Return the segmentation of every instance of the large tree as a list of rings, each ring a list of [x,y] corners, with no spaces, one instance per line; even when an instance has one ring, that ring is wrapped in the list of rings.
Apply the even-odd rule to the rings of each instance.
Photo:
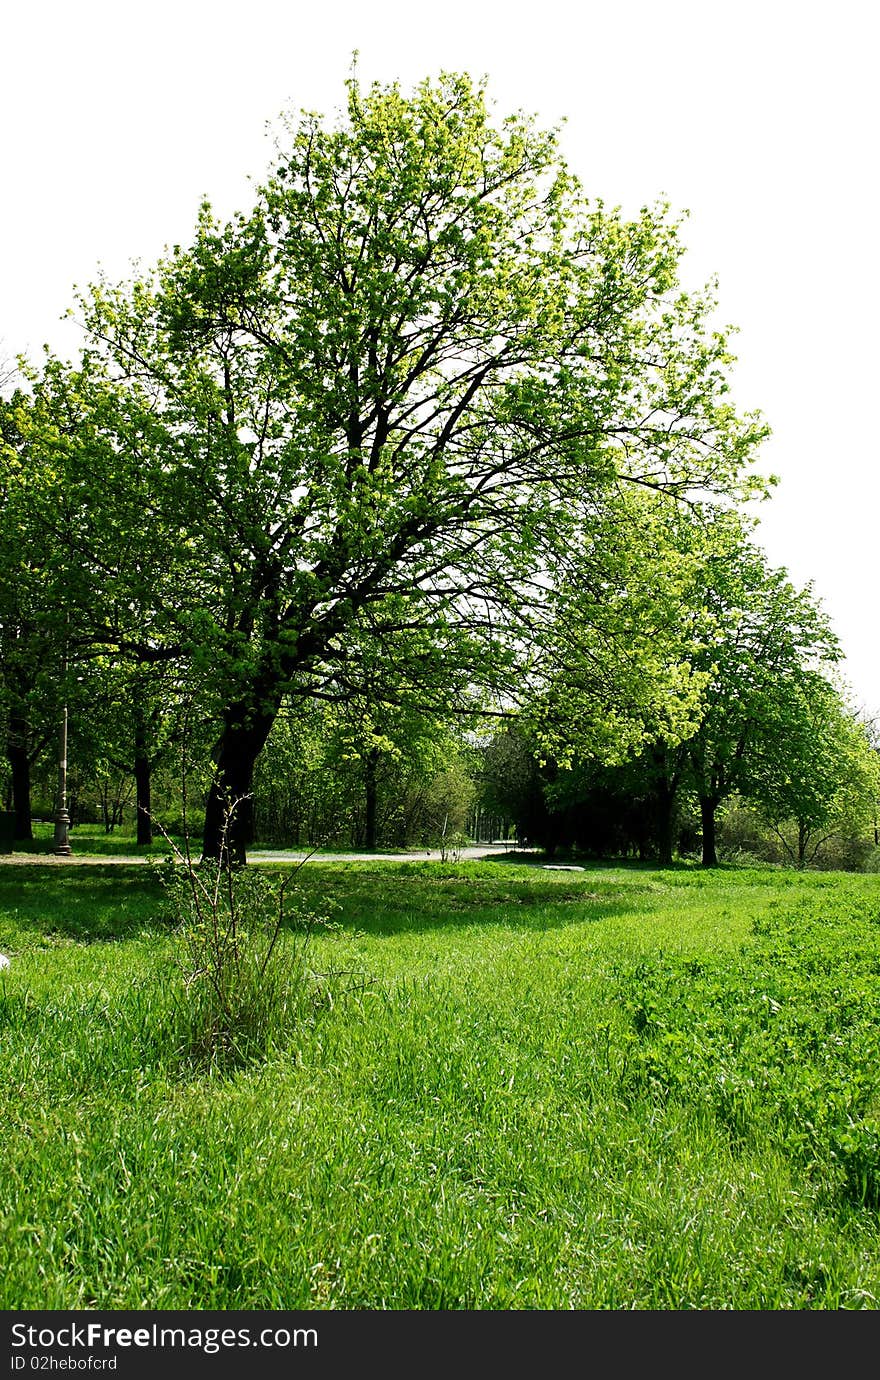
[[[119,526],[111,510],[122,472],[174,575],[174,594],[148,614],[150,655],[182,658],[199,684],[203,714],[216,724],[215,772],[207,807],[204,853],[218,856],[228,807],[250,794],[254,765],[286,693],[326,685],[346,662],[353,641],[380,657],[389,638],[418,631],[426,652],[420,672],[442,682],[464,660],[483,673],[541,638],[548,623],[545,595],[571,531],[588,523],[623,481],[682,495],[691,489],[724,491],[740,477],[763,430],[753,418],[738,418],[726,398],[729,357],[723,335],[707,326],[712,297],[680,290],[678,228],[663,207],[630,219],[588,201],[560,157],[555,137],[519,114],[492,125],[483,88],[450,74],[406,96],[396,87],[348,85],[346,108],[332,128],[312,114],[287,121],[254,209],[222,226],[204,205],[194,242],[130,285],[97,284],[80,301],[89,342],[76,394],[99,399],[77,445],[65,445],[58,474],[88,490],[88,527]],[[230,838],[234,855],[244,858],[249,811],[240,808]]]

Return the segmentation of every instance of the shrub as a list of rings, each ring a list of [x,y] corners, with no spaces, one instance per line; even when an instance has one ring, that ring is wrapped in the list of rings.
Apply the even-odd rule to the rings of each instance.
[[[158,873],[171,906],[180,945],[175,956],[176,1037],[179,1055],[197,1066],[227,1068],[253,1062],[284,1042],[296,1025],[313,1014],[333,974],[316,974],[310,964],[311,941],[315,930],[331,928],[329,900],[307,901],[294,884],[299,867],[277,882],[252,868],[234,868],[207,861],[197,864],[188,856],[179,855],[166,861]]]

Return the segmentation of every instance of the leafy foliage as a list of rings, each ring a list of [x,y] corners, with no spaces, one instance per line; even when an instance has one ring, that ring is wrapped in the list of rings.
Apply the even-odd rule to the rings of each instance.
[[[739,1147],[756,1146],[770,1134],[789,1156],[841,1194],[873,1209],[880,1207],[880,933],[876,900],[845,916],[827,906],[821,893],[793,910],[779,903],[753,925],[755,940],[721,963],[662,954],[617,975],[618,997],[630,1017],[632,1033],[625,1080],[632,1093],[658,1100],[676,1099],[704,1107]]]
[[[644,210],[631,221],[588,200],[559,155],[555,136],[520,114],[492,125],[483,88],[461,75],[445,75],[405,96],[396,86],[349,87],[346,111],[332,128],[311,114],[288,119],[254,208],[223,226],[203,206],[193,242],[127,286],[97,282],[79,302],[89,343],[77,370],[48,365],[27,445],[39,462],[45,511],[58,513],[79,569],[102,561],[102,588],[82,595],[107,647],[177,664],[215,736],[216,773],[207,811],[206,850],[216,857],[225,807],[250,796],[254,768],[285,695],[328,695],[364,680],[380,660],[405,684],[448,706],[475,685],[515,699],[546,680],[545,652],[559,640],[546,594],[581,532],[593,558],[614,563],[615,534],[631,552],[617,499],[622,486],[681,495],[739,493],[764,427],[755,417],[738,417],[727,398],[730,355],[724,336],[708,327],[712,298],[678,286],[679,231],[665,207]],[[612,752],[633,714],[592,716]],[[239,858],[252,832],[246,808],[235,831]],[[647,663],[651,639],[645,631],[637,650]]]

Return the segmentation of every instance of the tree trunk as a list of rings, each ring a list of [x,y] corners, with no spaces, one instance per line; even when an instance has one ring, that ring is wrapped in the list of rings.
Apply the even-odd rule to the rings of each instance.
[[[139,695],[134,708],[134,749],[133,772],[135,784],[135,803],[136,837],[137,846],[147,847],[153,842],[153,829],[151,809],[151,777],[152,765],[149,754],[149,745],[145,706]]]
[[[718,867],[718,860],[716,848],[716,812],[718,804],[718,798],[714,796],[700,796],[700,803],[702,830],[702,857],[701,862],[704,867]]]
[[[153,842],[153,832],[151,810],[151,762],[140,742],[136,742],[136,753],[134,763],[136,802],[137,845],[145,847]]]
[[[661,867],[670,867],[673,862],[674,828],[676,789],[664,783],[658,786],[657,813],[657,836],[658,862]]]
[[[11,774],[11,804],[15,816],[13,837],[15,841],[30,841],[33,837],[31,817],[31,787],[30,764],[27,748],[27,725],[20,718],[14,717],[10,719],[7,753]]]
[[[809,839],[809,829],[803,822],[798,821],[798,851],[797,864],[798,870],[805,870],[806,852]]]
[[[364,843],[365,851],[376,851],[377,845],[377,770],[379,756],[379,748],[375,746],[368,751],[364,764],[365,806],[365,839]]]
[[[227,711],[224,717],[224,728],[216,749],[216,766],[207,801],[202,851],[202,860],[214,860],[224,865],[241,866],[246,863],[247,846],[253,842],[253,811],[252,788],[255,763],[265,743],[277,713],[277,708],[248,714],[246,705],[238,704]]]

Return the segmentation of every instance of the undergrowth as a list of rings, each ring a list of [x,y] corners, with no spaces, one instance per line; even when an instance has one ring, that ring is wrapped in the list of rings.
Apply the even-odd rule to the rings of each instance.
[[[697,959],[660,953],[616,971],[617,993],[632,1023],[623,1079],[627,1091],[662,1102],[672,1099],[708,1110],[736,1146],[753,1150],[768,1138],[834,1194],[875,1210],[880,1206],[880,919],[875,905],[867,905],[843,919],[816,896],[793,908],[778,902],[752,924],[754,939],[736,954]]]

